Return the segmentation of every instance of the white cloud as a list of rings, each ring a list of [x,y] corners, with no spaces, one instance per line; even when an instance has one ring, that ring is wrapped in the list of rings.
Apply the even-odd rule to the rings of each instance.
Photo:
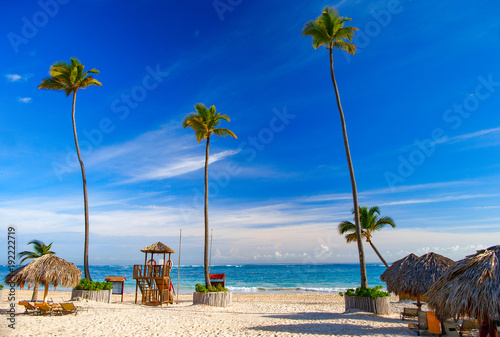
[[[478,138],[489,134],[500,133],[500,127],[496,127],[496,128],[487,129],[478,131],[471,133],[461,135],[449,138],[443,138],[436,141],[435,144],[446,143],[453,144],[467,140],[475,138]]]
[[[16,82],[22,79],[22,76],[21,76],[17,74],[8,74],[4,76],[11,82]]]
[[[30,103],[32,99],[31,97],[25,97],[23,98],[19,98],[19,101],[23,103]]]
[[[26,74],[21,75],[17,74],[6,74],[5,76],[9,82],[21,82],[19,81],[26,82],[29,78],[33,77],[33,75],[32,73],[28,73]]]

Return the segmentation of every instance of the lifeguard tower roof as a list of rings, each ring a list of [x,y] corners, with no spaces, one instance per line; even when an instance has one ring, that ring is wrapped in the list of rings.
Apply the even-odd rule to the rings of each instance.
[[[175,251],[161,242],[157,242],[157,243],[152,244],[142,249],[141,248],[141,252],[150,253],[175,253]]]

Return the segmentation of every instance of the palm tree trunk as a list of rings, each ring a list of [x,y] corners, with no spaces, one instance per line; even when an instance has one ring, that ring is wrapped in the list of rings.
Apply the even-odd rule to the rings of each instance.
[[[34,302],[38,301],[37,300],[38,292],[39,282],[35,282],[33,292],[31,301]]]
[[[350,153],[345,121],[343,111],[340,100],[339,92],[335,78],[333,66],[333,58],[332,47],[329,50],[331,76],[336,96],[337,104],[340,116],[342,127],[344,143],[350,176],[352,188],[354,212],[356,216],[354,216],[357,241],[360,265],[361,288],[365,289],[368,288],[365,259],[361,236],[361,231],[358,202],[356,185],[353,167]]]
[[[83,162],[82,160],[78,143],[76,127],[75,114],[76,90],[73,94],[72,119],[75,144],[80,165],[82,174],[84,201],[85,227],[85,232],[84,255],[84,275],[87,280],[92,280],[90,275],[89,268],[88,260],[89,240],[89,220],[88,203],[87,188],[85,171]]]
[[[385,266],[387,268],[389,268],[389,266],[385,260],[370,240],[370,241],[368,241],[370,244],[372,248],[375,252],[379,258]]]
[[[207,289],[211,287],[211,285],[208,268],[208,258],[209,236],[209,232],[208,209],[208,174],[209,154],[209,150],[210,134],[207,138],[206,149],[205,172],[205,202],[204,206],[205,226],[205,234],[204,257],[204,267],[205,281]]]

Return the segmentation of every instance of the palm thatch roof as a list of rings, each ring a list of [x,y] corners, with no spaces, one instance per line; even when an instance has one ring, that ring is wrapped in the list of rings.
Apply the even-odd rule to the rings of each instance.
[[[51,283],[57,285],[61,285],[65,287],[73,287],[79,284],[82,272],[82,271],[73,264],[61,258],[54,256],[51,254],[46,254],[15,270],[8,274],[5,278],[5,283],[14,283],[18,285],[24,284],[26,282],[45,284]]]
[[[388,291],[398,293],[395,291],[397,284],[397,278],[399,277],[402,270],[415,262],[418,258],[418,256],[412,253],[405,257],[401,259],[396,261],[388,268],[384,271],[380,277],[382,281],[386,283]]]
[[[391,291],[397,293],[404,293],[413,296],[424,295],[437,280],[454,262],[454,261],[441,255],[432,252],[421,256],[412,263],[408,263],[405,267],[401,269],[391,286]]]
[[[175,253],[175,251],[161,242],[157,242],[157,243],[152,244],[140,250],[143,252],[148,253]]]
[[[427,294],[429,305],[434,308],[439,318],[448,317],[455,317],[458,315],[480,318],[488,317],[492,320],[500,320],[500,244],[486,249],[477,251],[477,253],[469,256],[459,261],[453,266],[432,286]]]

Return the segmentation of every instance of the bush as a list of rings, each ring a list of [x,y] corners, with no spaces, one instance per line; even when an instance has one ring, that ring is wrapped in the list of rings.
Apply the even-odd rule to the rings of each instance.
[[[88,280],[84,277],[76,287],[74,287],[74,290],[85,290],[92,291],[107,290],[111,290],[112,288],[112,283],[110,282],[95,282]]]
[[[380,285],[372,288],[363,289],[360,287],[356,288],[356,290],[352,289],[348,289],[345,294],[345,296],[367,297],[377,298],[390,296],[391,295],[387,292],[382,291],[380,290],[384,287]],[[340,292],[339,293],[340,296],[344,296],[344,293]]]
[[[228,289],[224,288],[221,284],[219,284],[215,287],[210,287],[212,288],[207,289],[205,285],[200,284],[196,284],[195,287],[196,292],[204,293],[213,292],[228,292]]]
[[[2,285],[0,285],[0,290],[2,290],[4,286]]]

